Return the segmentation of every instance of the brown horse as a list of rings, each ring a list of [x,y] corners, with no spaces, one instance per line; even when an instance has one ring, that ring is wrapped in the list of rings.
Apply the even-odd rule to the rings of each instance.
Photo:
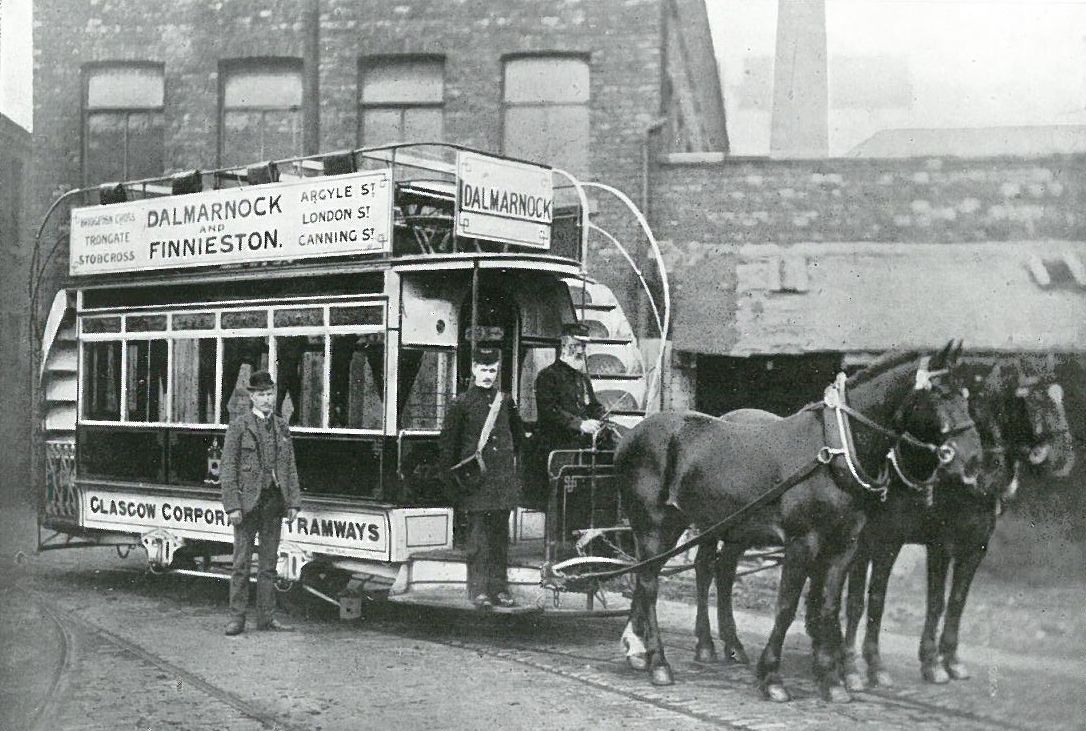
[[[1001,501],[1014,493],[1019,466],[1027,462],[1058,478],[1067,476],[1074,463],[1073,443],[1062,401],[1062,389],[1051,373],[1031,374],[1022,359],[1013,357],[985,362],[969,362],[963,368],[973,393],[971,404],[985,452],[984,465],[975,491],[940,485],[932,501],[923,501],[907,491],[897,491],[882,509],[872,512],[849,577],[846,642],[847,656],[846,684],[851,690],[864,687],[854,648],[864,607],[864,590],[870,565],[871,571],[867,592],[867,625],[862,650],[870,685],[890,685],[891,677],[884,668],[879,653],[879,636],[888,582],[895,559],[904,543],[916,543],[927,546],[927,616],[920,644],[921,676],[934,684],[969,677],[970,672],[957,655],[960,622],[971,583],[993,533]],[[954,566],[949,601],[946,597],[946,578]],[[945,611],[945,623],[937,643],[937,629]]]
[[[814,658],[815,673],[824,699],[844,702],[851,698],[843,683],[843,657],[839,610],[841,588],[866,516],[881,491],[864,473],[864,467],[879,465],[890,450],[904,441],[930,446],[940,443],[945,469],[966,479],[980,467],[980,440],[960,400],[933,388],[924,360],[910,353],[889,358],[852,377],[847,384],[848,421],[863,425],[850,440],[843,425],[840,442],[851,449],[830,451],[832,420],[823,417],[843,413],[816,404],[788,417],[764,423],[739,424],[696,413],[661,413],[648,418],[629,433],[616,454],[616,474],[641,559],[665,553],[690,524],[705,530],[756,499],[769,488],[794,476],[798,483],[725,536],[775,535],[786,548],[774,627],[757,666],[758,684],[767,698],[783,702],[790,699],[779,674],[782,645],[808,574],[816,578],[822,590]],[[674,678],[665,657],[655,611],[660,563],[654,562],[638,570],[628,625],[623,637],[630,665],[649,669],[654,684],[670,684]],[[930,363],[932,371],[953,368],[959,352],[950,344]]]

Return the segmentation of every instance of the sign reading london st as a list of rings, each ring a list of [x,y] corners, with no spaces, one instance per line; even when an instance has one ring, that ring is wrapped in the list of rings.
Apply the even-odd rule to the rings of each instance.
[[[554,195],[552,171],[546,167],[512,161],[460,150],[457,157],[458,184],[456,206],[456,234],[460,236],[482,238],[549,250],[551,242],[551,226],[554,214]]]
[[[385,170],[155,198],[72,210],[70,272],[74,275],[99,274],[383,252],[390,250],[392,176]]]

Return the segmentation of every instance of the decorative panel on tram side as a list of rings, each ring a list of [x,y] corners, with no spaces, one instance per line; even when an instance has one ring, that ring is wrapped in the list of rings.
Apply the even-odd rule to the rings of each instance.
[[[385,299],[378,297],[346,297],[329,300],[277,300],[260,304],[203,306],[195,303],[139,312],[100,314],[84,309],[79,319],[81,398],[77,435],[78,475],[91,479],[184,487],[217,488],[217,463],[225,429],[231,418],[251,408],[246,387],[251,372],[267,368],[277,380],[277,411],[291,424],[303,494],[373,499],[381,496],[384,440]]]

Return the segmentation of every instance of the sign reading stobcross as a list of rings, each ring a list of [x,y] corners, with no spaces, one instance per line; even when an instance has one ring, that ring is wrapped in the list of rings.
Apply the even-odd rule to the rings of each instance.
[[[479,238],[549,250],[551,243],[551,228],[554,212],[554,195],[552,171],[546,167],[506,160],[460,150],[457,157],[458,181],[455,229],[457,236]]]
[[[366,172],[155,198],[71,210],[70,274],[77,275],[112,273],[383,252],[390,250],[392,184],[389,171]]]

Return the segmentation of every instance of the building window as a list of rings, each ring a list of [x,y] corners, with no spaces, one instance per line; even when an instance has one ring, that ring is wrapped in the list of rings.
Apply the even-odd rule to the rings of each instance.
[[[590,112],[589,107],[589,64],[585,58],[562,56],[542,56],[509,58],[505,64],[504,77],[503,154],[561,168],[578,175],[586,175],[589,171]]]
[[[302,155],[302,63],[300,59],[280,59],[270,58],[228,61],[221,64],[220,164],[225,167],[245,165],[256,162],[294,157]]]
[[[440,58],[405,58],[371,57],[360,60],[360,86],[359,95],[360,105],[358,138],[361,145],[369,146],[408,141],[443,141],[444,63]]]
[[[85,184],[137,179],[161,175],[164,168],[164,70],[162,64],[152,63],[93,64],[84,70],[84,101],[83,167]]]

